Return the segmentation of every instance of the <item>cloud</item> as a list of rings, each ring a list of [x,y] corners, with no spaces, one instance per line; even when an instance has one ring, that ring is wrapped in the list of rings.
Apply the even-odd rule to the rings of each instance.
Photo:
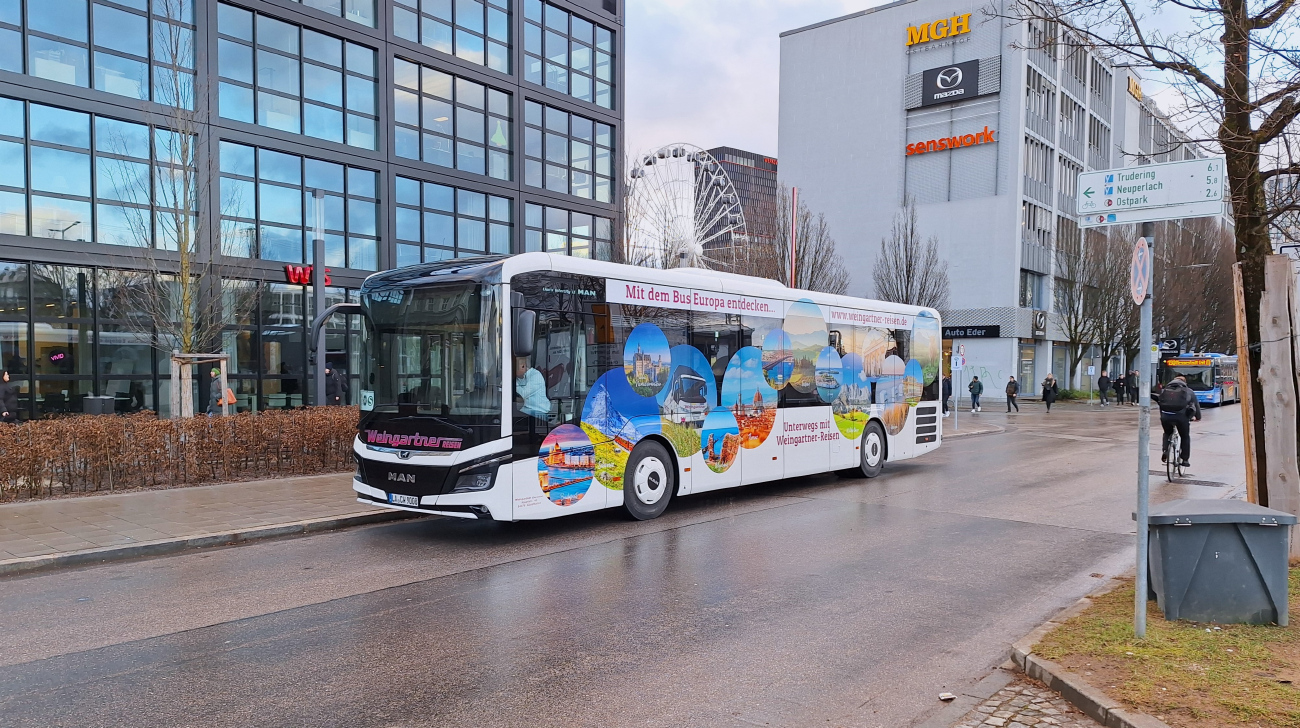
[[[780,33],[866,8],[876,4],[840,0],[641,0],[627,3],[626,32],[626,144],[629,152],[647,151],[669,143],[682,142],[705,147],[732,146],[767,155],[776,155]]]

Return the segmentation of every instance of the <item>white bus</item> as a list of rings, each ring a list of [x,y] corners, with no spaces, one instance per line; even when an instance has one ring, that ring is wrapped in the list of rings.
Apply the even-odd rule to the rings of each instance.
[[[620,507],[639,520],[659,516],[674,497],[827,471],[875,477],[888,461],[915,457],[940,447],[941,323],[934,310],[788,288],[768,280],[697,269],[650,269],[540,253],[488,256],[414,266],[372,275],[360,290],[365,346],[354,488],[361,502],[407,510],[478,519],[523,520]]]

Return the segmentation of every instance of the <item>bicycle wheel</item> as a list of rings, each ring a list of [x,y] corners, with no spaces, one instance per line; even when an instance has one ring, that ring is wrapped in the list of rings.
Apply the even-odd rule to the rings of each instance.
[[[1169,443],[1164,452],[1167,478],[1168,482],[1173,482],[1178,468],[1177,460],[1178,446],[1178,436],[1175,432],[1170,439]]]

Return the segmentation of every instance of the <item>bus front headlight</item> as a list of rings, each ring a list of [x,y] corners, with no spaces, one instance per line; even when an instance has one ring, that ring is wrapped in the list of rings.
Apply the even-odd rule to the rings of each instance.
[[[500,465],[508,460],[510,456],[506,455],[472,465],[459,474],[455,484],[450,493],[454,494],[487,491],[493,487],[497,471]]]

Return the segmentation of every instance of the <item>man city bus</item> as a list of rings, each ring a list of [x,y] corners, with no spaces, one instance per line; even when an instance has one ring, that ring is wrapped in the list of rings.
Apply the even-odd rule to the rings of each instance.
[[[353,486],[360,501],[397,509],[470,518],[506,520],[541,519],[605,508],[623,508],[637,520],[658,517],[674,497],[827,471],[874,478],[887,462],[912,458],[940,447],[938,404],[942,345],[939,315],[929,309],[793,289],[768,280],[697,269],[650,269],[541,253],[487,256],[418,265],[373,275],[362,285],[358,310],[364,323],[359,433],[354,444],[357,469]]]

